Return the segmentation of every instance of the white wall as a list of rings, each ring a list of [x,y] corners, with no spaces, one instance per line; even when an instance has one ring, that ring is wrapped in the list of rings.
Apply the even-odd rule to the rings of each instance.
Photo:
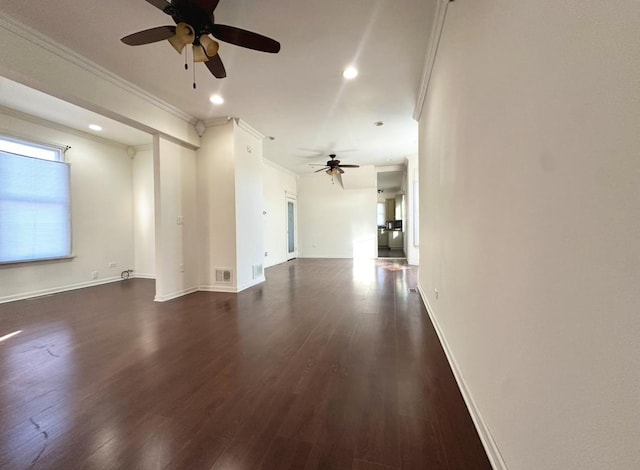
[[[411,265],[419,265],[419,247],[415,246],[414,239],[414,181],[419,181],[418,164],[418,155],[407,158],[407,175],[405,179],[405,195],[406,193],[405,204],[406,212],[404,222],[405,253],[407,257],[407,262]]]
[[[197,185],[198,195],[200,270],[200,287],[207,290],[224,290],[235,291],[237,285],[235,272],[233,276],[233,283],[229,285],[217,285],[215,279],[215,268],[235,269],[236,261],[235,173],[233,124],[231,121],[223,125],[208,128],[201,140],[201,146],[197,153]]]
[[[374,167],[362,167],[354,171],[370,172],[370,188],[344,190],[338,180],[332,184],[331,178],[324,173],[300,176],[298,182],[298,212],[299,256],[311,258],[345,258],[358,257],[373,258],[377,256],[377,238],[376,211],[377,195],[375,171]]]
[[[24,118],[2,112],[0,116],[0,134],[65,146],[71,146],[66,155],[66,160],[71,164],[72,250],[75,256],[72,260],[0,266],[0,301],[12,300],[38,294],[95,284],[119,278],[122,270],[132,268],[134,264],[132,214],[132,178],[131,161],[124,146],[99,139],[31,118]],[[92,271],[98,271],[98,280],[92,280]],[[111,261],[118,265],[113,268],[108,267]]]
[[[267,267],[287,261],[287,217],[286,194],[296,195],[297,187],[296,175],[264,159],[263,172],[264,209],[266,213],[264,217],[265,250],[268,254],[264,260],[264,266]]]
[[[420,285],[471,400],[510,470],[635,469],[640,467],[640,219],[640,85],[640,6],[637,0],[516,2],[505,0],[458,0],[449,4],[447,18],[420,126],[420,174],[421,190]]]
[[[254,279],[252,269],[254,265],[264,265],[264,231],[263,176],[262,139],[253,134],[234,121],[235,173],[235,202],[236,258],[237,262],[236,267],[237,286],[238,290],[242,290],[254,284],[264,281],[264,275],[257,275]]]
[[[154,205],[154,190],[153,151],[152,146],[138,147],[132,161],[133,169],[133,221],[135,261],[134,268],[136,277],[155,278],[155,228]]]
[[[198,286],[199,254],[198,249],[198,228],[196,206],[196,152],[156,135],[154,139],[154,191],[156,259],[156,300],[163,301],[197,290]],[[183,224],[178,223],[178,218],[182,218]]]

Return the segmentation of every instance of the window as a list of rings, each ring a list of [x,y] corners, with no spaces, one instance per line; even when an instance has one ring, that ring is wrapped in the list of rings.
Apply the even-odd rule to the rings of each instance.
[[[0,136],[0,263],[23,262],[67,257],[71,255],[71,236],[69,166],[64,162],[62,149],[8,138]]]
[[[385,203],[381,202],[377,202],[377,226],[380,227],[384,227],[386,226],[385,213]]]

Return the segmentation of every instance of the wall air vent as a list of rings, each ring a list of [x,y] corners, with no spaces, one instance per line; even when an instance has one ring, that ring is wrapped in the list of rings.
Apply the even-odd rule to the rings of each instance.
[[[232,283],[232,270],[228,268],[216,268],[215,271],[215,279],[216,283],[225,283],[229,284]]]
[[[253,279],[256,279],[262,277],[263,273],[263,265],[261,264],[256,264],[252,266]]]

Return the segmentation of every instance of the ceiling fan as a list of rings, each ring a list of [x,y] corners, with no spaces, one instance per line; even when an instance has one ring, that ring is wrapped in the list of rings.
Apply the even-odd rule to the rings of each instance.
[[[215,23],[214,11],[220,0],[174,0],[170,3],[166,0],[145,0],[171,17],[177,25],[159,26],[125,36],[120,40],[125,44],[134,46],[149,44],[167,39],[180,54],[188,44],[193,44],[193,62],[204,62],[211,73],[217,78],[225,78],[227,73],[218,52],[219,44],[208,35],[214,36],[218,40],[254,50],[272,53],[278,53],[280,49],[280,43],[263,35],[232,26]]]
[[[326,165],[322,165],[310,164],[312,166],[324,166],[314,172],[316,173],[322,171],[323,171],[332,176],[336,176],[339,174],[343,174],[344,172],[343,168],[359,168],[359,165],[355,165],[349,164],[346,165],[340,164],[340,160],[336,160],[336,154],[329,154],[330,160],[326,161]]]

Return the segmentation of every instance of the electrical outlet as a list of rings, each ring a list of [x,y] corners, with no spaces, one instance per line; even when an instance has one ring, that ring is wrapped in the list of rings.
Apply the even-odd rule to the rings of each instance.
[[[93,271],[91,274],[91,278],[94,280],[98,279],[98,273],[99,275],[98,271]]]
[[[434,289],[435,297],[437,300],[439,297],[439,292],[437,288]]]
[[[109,262],[109,268],[115,268],[117,265],[117,263],[112,261],[113,262]]]
[[[179,272],[184,272],[184,264],[180,264],[179,267]]]
[[[264,253],[265,258],[266,257],[268,256],[268,252],[266,250]]]
[[[182,225],[184,224],[184,220],[183,216],[178,216],[177,219],[177,225]]]

